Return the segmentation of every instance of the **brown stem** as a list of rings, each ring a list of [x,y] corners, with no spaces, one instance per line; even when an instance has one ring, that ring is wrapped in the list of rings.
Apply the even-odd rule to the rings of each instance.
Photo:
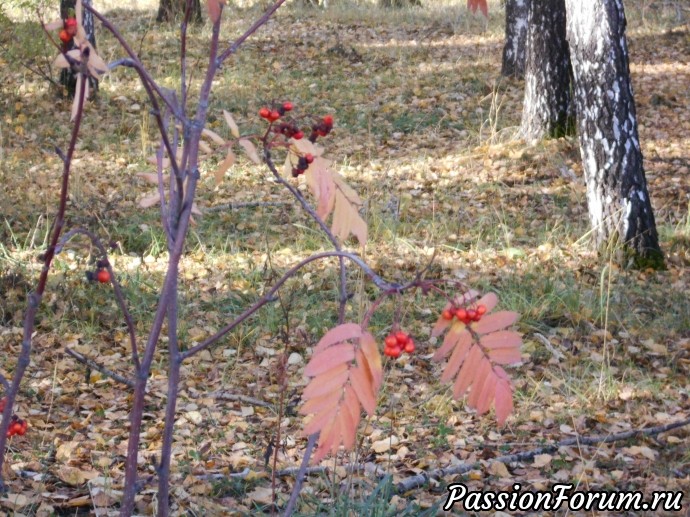
[[[319,433],[314,433],[308,437],[308,440],[304,455],[295,479],[295,485],[299,489],[293,489],[284,513],[284,517],[290,517],[294,512],[301,489],[301,487],[304,481],[309,463],[310,458],[319,435]]]
[[[49,271],[64,224],[68,195],[69,178],[71,165],[83,116],[87,78],[82,77],[76,114],[68,150],[63,160],[63,169],[60,194],[60,200],[49,245],[45,253],[44,262],[35,291],[29,294],[27,308],[24,319],[22,345],[9,389],[6,394],[4,410],[0,424],[0,494],[6,490],[2,475],[7,435],[15,400],[26,369],[30,363],[31,347],[36,315],[46,288]]]

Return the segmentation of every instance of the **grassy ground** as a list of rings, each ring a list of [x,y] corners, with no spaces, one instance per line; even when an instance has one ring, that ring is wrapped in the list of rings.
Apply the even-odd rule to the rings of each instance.
[[[302,112],[335,114],[337,128],[327,142],[327,153],[365,200],[371,240],[363,254],[387,280],[409,278],[436,251],[432,274],[458,277],[473,287],[496,290],[505,308],[520,311],[525,344],[522,365],[511,370],[516,386],[516,412],[504,429],[465,410],[436,380],[440,370],[428,359],[436,344],[426,337],[442,302],[410,297],[403,322],[419,341],[419,354],[386,366],[386,383],[378,415],[364,428],[358,459],[368,466],[379,465],[397,480],[422,469],[490,458],[581,433],[604,434],[681,419],[689,414],[690,306],[688,295],[690,252],[690,92],[690,35],[661,2],[627,2],[632,68],[646,170],[668,268],[667,272],[625,271],[597,259],[590,247],[584,185],[576,140],[562,139],[528,147],[514,138],[521,111],[522,82],[499,79],[503,13],[495,2],[489,20],[469,15],[460,1],[385,12],[369,4],[336,3],[327,10],[288,5],[221,72],[212,97],[210,128],[223,133],[222,108],[232,112],[245,134],[261,127],[256,110],[273,99],[291,99]],[[25,515],[113,510],[121,480],[130,397],[123,389],[64,355],[66,345],[124,374],[129,371],[126,331],[108,289],[84,281],[93,262],[87,242],[77,242],[57,260],[40,316],[33,361],[20,396],[18,413],[30,421],[30,433],[11,443],[9,453],[11,497],[0,503]],[[268,309],[195,363],[187,365],[176,437],[174,511],[196,515],[256,512],[270,499],[270,475],[263,457],[279,420],[278,412],[204,395],[221,389],[277,404],[276,363],[284,349],[307,360],[309,348],[336,319],[337,275],[332,263],[310,268],[281,294],[282,307]],[[200,341],[244,308],[288,265],[329,245],[264,169],[242,159],[216,188],[210,174],[216,162],[205,163],[198,202],[202,208],[245,202],[285,202],[281,205],[210,211],[193,228],[182,266],[181,339],[187,345]],[[22,311],[41,264],[37,262],[54,214],[60,165],[52,147],[66,145],[70,103],[17,60],[41,50],[40,35],[31,21],[17,21],[0,69],[0,372],[10,376],[20,341]],[[155,209],[139,209],[137,203],[150,189],[136,173],[152,170],[146,161],[157,141],[143,91],[130,72],[120,70],[104,79],[97,99],[90,103],[73,175],[68,224],[85,226],[118,245],[112,260],[126,290],[140,335],[144,337],[168,256]],[[543,488],[555,480],[573,482],[581,489],[684,490],[687,495],[690,466],[687,430],[658,439],[594,447],[563,448],[543,465],[512,464],[507,471],[477,469],[464,478],[472,489]],[[373,475],[352,476],[338,468],[330,475],[309,480],[300,510],[305,514],[417,514],[442,498],[443,485],[406,494],[384,506]],[[154,24],[155,4],[116,4],[103,9],[124,32],[164,86],[177,86],[176,28]],[[154,364],[141,467],[151,473],[159,447],[166,372],[163,354]],[[289,408],[282,421],[279,468],[297,465],[304,448],[298,416]],[[222,30],[227,40],[241,33],[260,12],[259,6],[234,5]],[[195,79],[200,79],[209,27],[193,27],[190,53]],[[367,307],[372,290],[354,273],[349,317],[357,319]],[[289,400],[295,404],[304,383],[300,361],[290,366]],[[211,483],[197,475],[240,471],[251,469],[244,479]],[[100,33],[100,55],[108,61],[122,56],[111,37]],[[389,330],[392,307],[386,305],[372,322],[380,338]],[[141,492],[140,513],[150,513],[156,504],[150,490]],[[391,448],[377,454],[371,445],[391,437]],[[19,469],[40,473],[35,481],[15,477]],[[282,497],[293,483],[290,477],[277,484]]]

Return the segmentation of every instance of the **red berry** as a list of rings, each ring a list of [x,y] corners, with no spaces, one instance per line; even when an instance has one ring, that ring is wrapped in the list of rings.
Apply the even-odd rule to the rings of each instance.
[[[110,273],[105,269],[100,269],[97,273],[96,277],[97,277],[98,282],[103,283],[109,283],[110,281]]]
[[[271,114],[271,109],[270,111],[267,107],[262,107],[259,111],[259,115],[263,118],[268,120]]]
[[[476,309],[478,315],[480,316],[484,315],[487,311],[487,310],[486,306],[482,305],[478,305]]]
[[[398,331],[395,335],[396,340],[398,345],[403,346],[408,342],[409,337],[406,333],[402,331]]]
[[[293,134],[292,138],[296,139],[294,140],[299,140],[303,138],[304,137],[304,133],[300,130],[299,130]]]
[[[444,320],[450,320],[454,317],[454,313],[450,310],[448,309],[444,309],[441,314],[441,315]]]
[[[268,117],[269,122],[273,122],[279,119],[281,115],[280,114],[277,110],[272,110],[274,111],[271,111]]]
[[[394,358],[398,358],[401,354],[402,353],[401,348],[397,347],[393,347],[389,349],[389,351],[388,356]]]
[[[313,163],[314,159],[314,157],[312,154],[308,153],[304,155],[304,157],[307,163],[309,164]]]
[[[68,43],[71,41],[72,37],[66,30],[61,30],[59,34],[59,39],[64,43]]]
[[[408,340],[408,341],[404,347],[404,351],[407,353],[413,353],[415,350],[415,344],[413,340],[412,339]]]
[[[77,22],[76,18],[69,18],[65,20],[64,23],[65,28],[75,27],[77,26]]]
[[[282,107],[284,111],[291,111],[293,108],[294,107],[292,103],[288,101],[287,101],[283,103]]]
[[[467,312],[464,308],[460,308],[455,311],[455,315],[459,321],[463,321],[464,322],[467,318]]]
[[[334,121],[334,119],[332,115],[327,115],[323,117],[323,123],[327,126],[331,126],[332,128]]]
[[[468,309],[466,312],[467,316],[467,320],[472,321],[477,317],[477,313],[476,310],[472,309]]]
[[[390,334],[385,338],[384,342],[386,346],[386,347],[391,348],[396,346],[398,342],[395,336],[396,335]]]

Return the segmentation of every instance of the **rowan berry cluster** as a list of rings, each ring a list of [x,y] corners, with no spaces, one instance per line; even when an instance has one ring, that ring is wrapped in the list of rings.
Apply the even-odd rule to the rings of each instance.
[[[60,31],[59,36],[60,40],[66,45],[73,39],[77,32],[77,20],[73,17],[68,17],[64,22],[63,26],[64,28]]]
[[[402,331],[398,331],[396,332],[391,332],[384,340],[385,345],[384,350],[385,355],[392,358],[397,358],[404,352],[412,354],[415,350],[415,344],[412,338],[406,333]]]
[[[455,318],[466,325],[470,323],[479,321],[483,315],[487,312],[487,308],[483,305],[479,305],[475,308],[469,308],[450,306],[452,307],[442,310],[442,318],[449,321]]]
[[[7,437],[11,437],[15,435],[24,435],[28,427],[28,423],[24,420],[17,417],[17,415],[13,415],[7,432]],[[0,414],[4,411],[5,405],[5,398],[0,399]]]
[[[334,120],[333,115],[326,115],[319,122],[315,123],[312,127],[312,131],[309,137],[309,140],[314,143],[319,136],[324,137],[328,135],[333,128]]]
[[[297,164],[292,168],[292,176],[297,177],[305,172],[309,166],[314,160],[314,155],[308,153],[303,156],[299,156]]]

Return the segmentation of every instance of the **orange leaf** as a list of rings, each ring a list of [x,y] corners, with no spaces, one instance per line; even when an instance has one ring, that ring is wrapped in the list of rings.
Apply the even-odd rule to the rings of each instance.
[[[467,405],[472,408],[476,408],[479,399],[487,379],[491,374],[491,364],[483,354],[481,359],[474,374],[474,381],[467,401]]]
[[[366,364],[361,364],[365,361],[360,361],[358,356],[358,364],[362,367],[366,367],[368,370],[372,379],[372,385],[374,392],[378,392],[383,380],[382,361],[378,347],[373,336],[368,332],[364,332],[360,340],[360,349],[363,354]]]
[[[314,348],[314,354],[319,353],[329,347],[329,346],[349,340],[356,340],[361,338],[362,334],[362,329],[359,324],[351,323],[346,323],[337,326],[327,332],[324,335]]]
[[[456,342],[456,346],[446,366],[441,378],[441,382],[448,382],[455,376],[466,357],[469,349],[472,344],[472,337],[468,331],[460,335]]]
[[[478,322],[472,324],[472,328],[479,334],[487,334],[504,329],[514,324],[519,317],[518,313],[510,311],[502,311],[485,316]]]
[[[321,374],[343,363],[352,361],[355,357],[354,346],[350,342],[332,346],[325,351],[313,355],[311,359],[304,370],[304,374],[311,377]]]
[[[488,9],[487,0],[467,0],[467,8],[475,14],[478,8],[479,8],[483,15],[488,18]]]
[[[337,388],[342,388],[349,378],[349,369],[348,365],[344,363],[312,379],[304,390],[302,397],[305,400],[316,398],[324,395]]]
[[[304,435],[308,436],[316,432],[320,431],[327,425],[331,422],[336,415],[338,410],[338,406],[334,404],[334,406],[315,415],[309,423],[305,426],[303,431]]]
[[[469,387],[474,381],[478,364],[482,357],[481,349],[477,346],[473,346],[470,350],[467,357],[462,366],[456,378],[453,388],[453,397],[457,399],[461,398]]]
[[[332,173],[329,168],[332,162],[317,156],[305,172],[305,179],[312,192],[317,202],[316,212],[323,220],[332,212],[335,201],[335,184],[332,178]]]
[[[311,414],[317,414],[329,410],[334,407],[336,407],[339,400],[342,395],[342,384],[340,387],[336,387],[323,395],[306,401],[299,409],[299,413],[304,415]]]
[[[514,331],[503,330],[484,335],[480,339],[481,345],[488,349],[505,348],[519,348],[522,343],[522,340],[520,334]]]
[[[373,387],[369,378],[365,371],[359,367],[352,367],[350,371],[350,379],[351,385],[361,404],[365,410],[369,415],[373,415],[376,407],[376,394],[373,390]]]
[[[487,378],[476,404],[476,409],[479,415],[486,413],[489,409],[494,398],[497,383],[499,379],[495,374],[490,374]]]
[[[432,358],[435,361],[439,361],[446,357],[451,350],[457,345],[460,338],[465,335],[471,340],[471,336],[464,323],[454,320],[450,330],[445,337],[442,345],[434,354]]]
[[[495,367],[495,371],[500,377],[497,382],[495,396],[495,407],[497,420],[499,425],[503,425],[510,414],[513,410],[513,402],[512,389],[506,373],[501,367]]]

